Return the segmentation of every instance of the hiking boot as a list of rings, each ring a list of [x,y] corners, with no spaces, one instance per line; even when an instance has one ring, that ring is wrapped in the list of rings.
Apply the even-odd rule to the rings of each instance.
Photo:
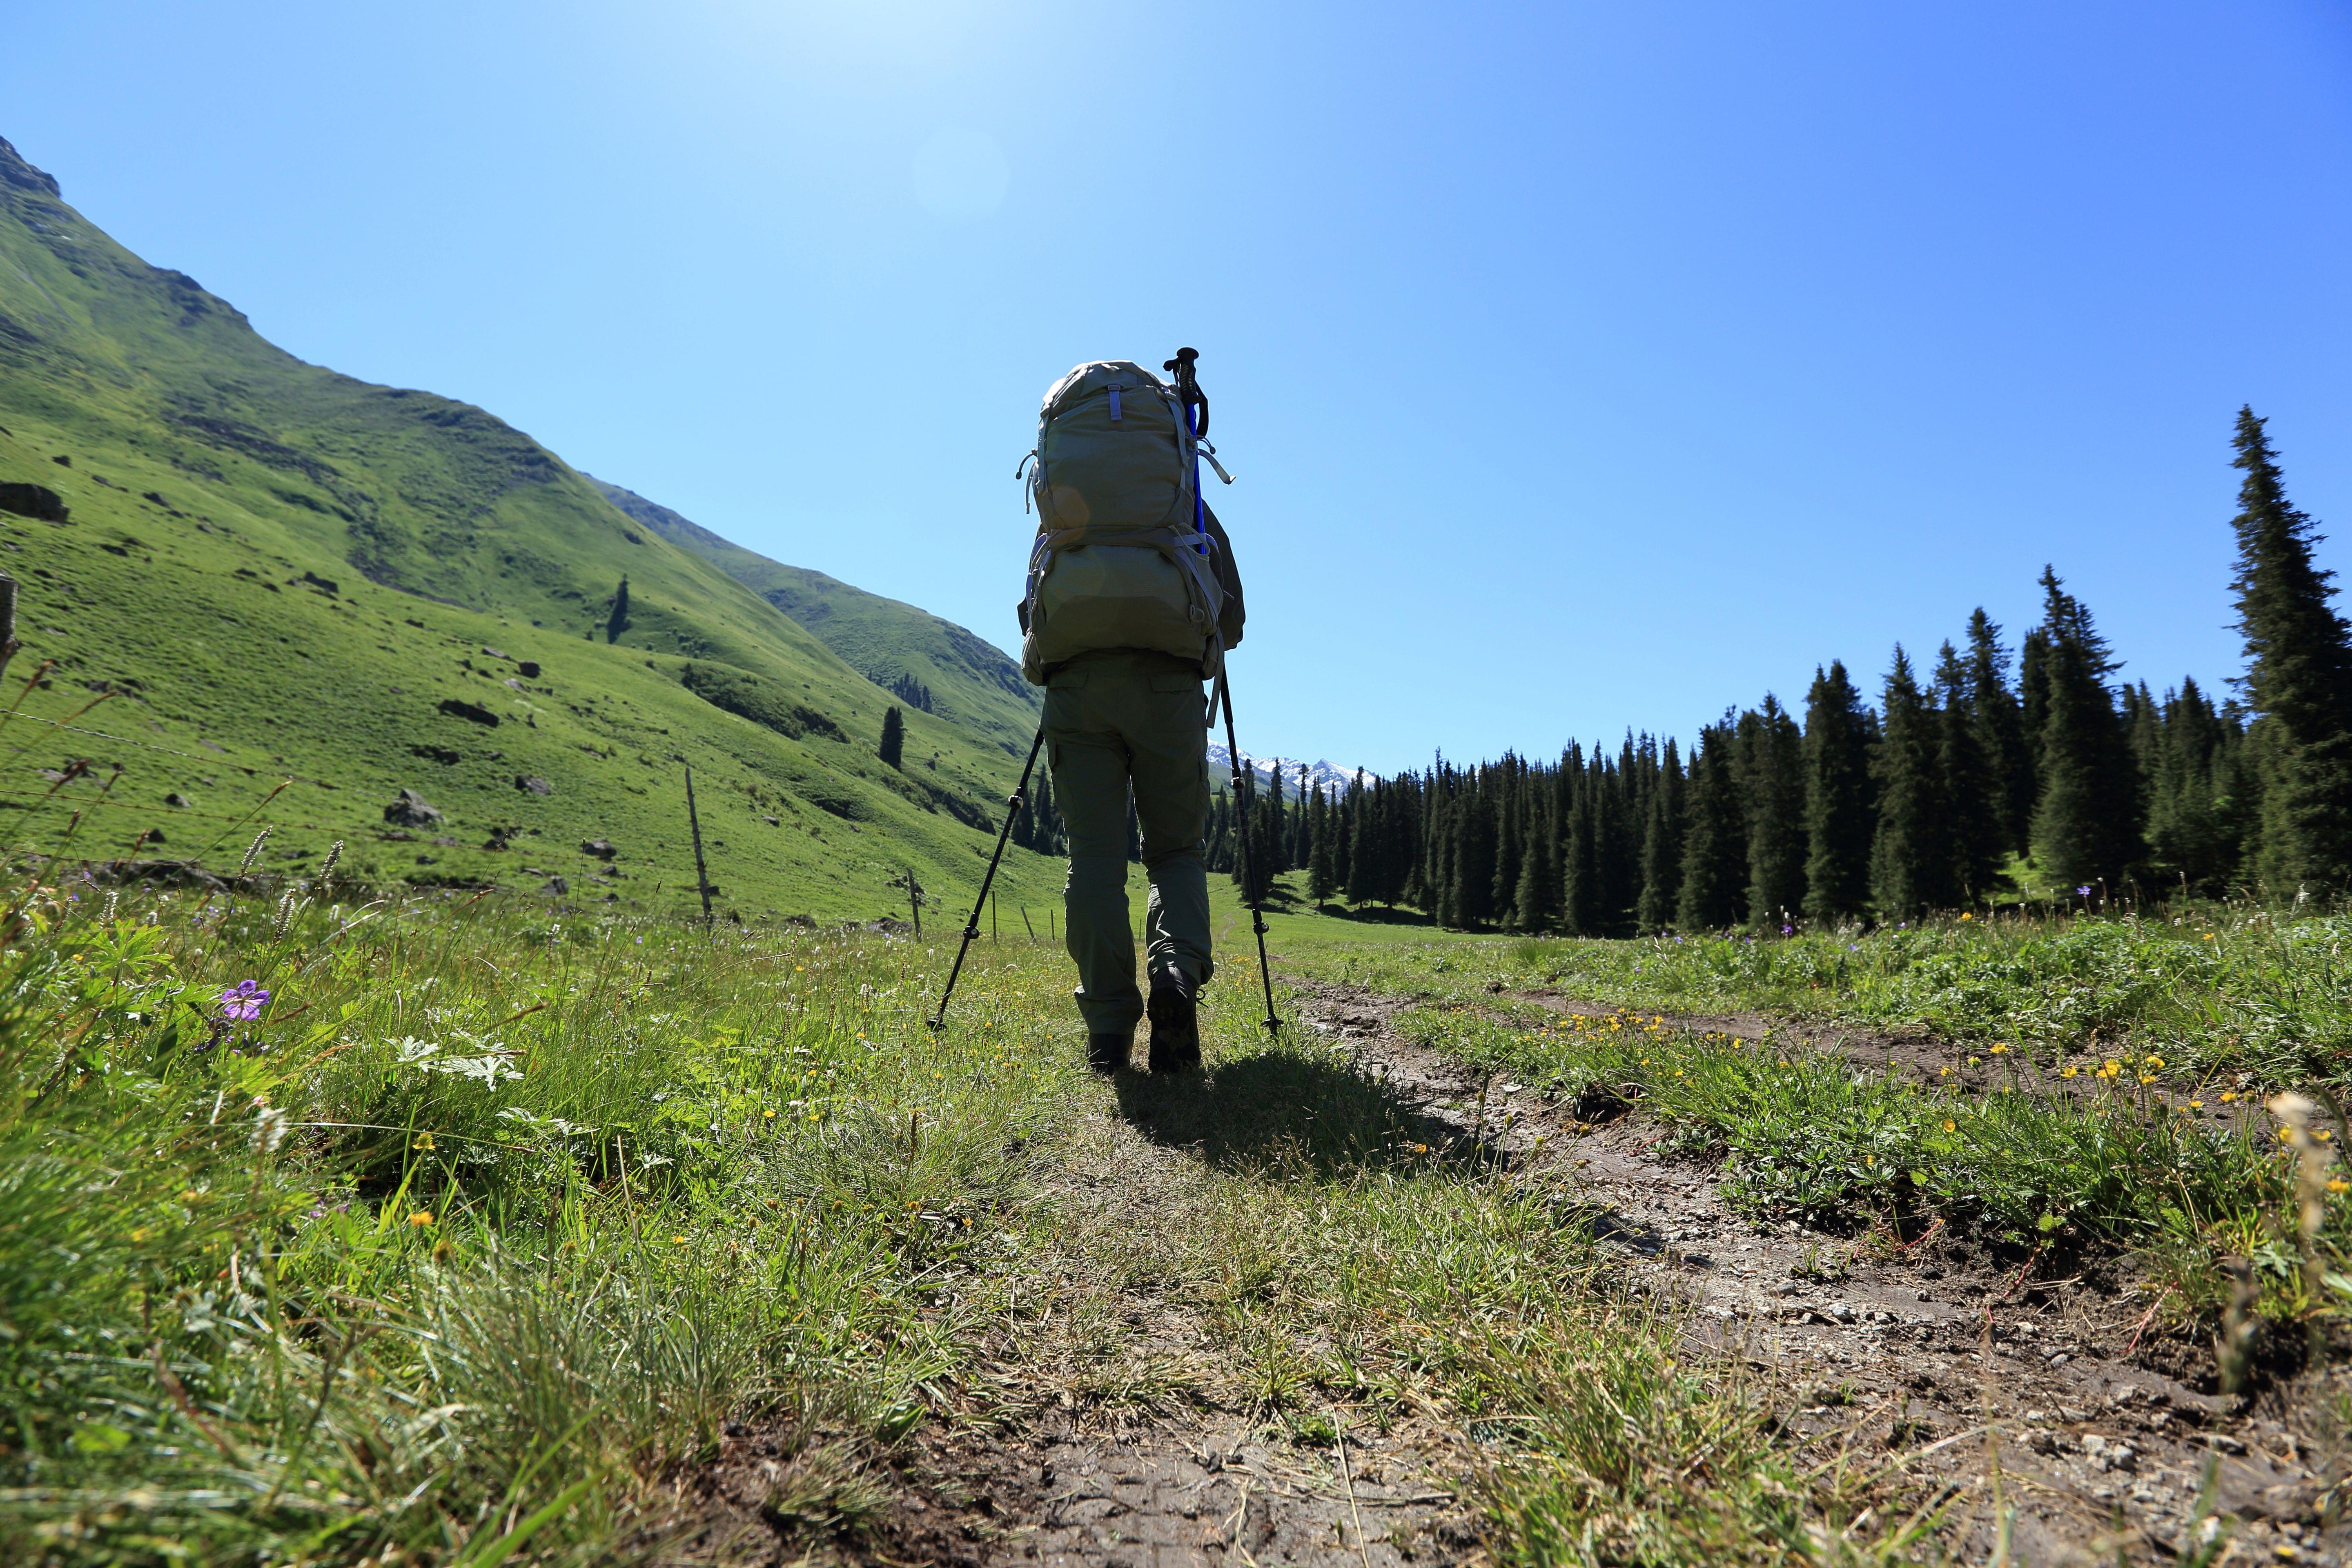
[[[1093,1033],[1089,1035],[1087,1058],[1089,1068],[1096,1072],[1106,1075],[1115,1074],[1128,1067],[1132,1035],[1125,1032],[1112,1033]]]
[[[1202,1060],[1192,984],[1181,973],[1171,973],[1154,982],[1147,1005],[1151,1032],[1149,1053],[1150,1070],[1155,1074],[1173,1074],[1198,1068]]]

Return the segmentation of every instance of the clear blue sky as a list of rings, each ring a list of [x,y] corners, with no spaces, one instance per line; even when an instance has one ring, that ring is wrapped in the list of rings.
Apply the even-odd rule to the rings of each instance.
[[[1245,746],[1388,769],[1648,728],[1686,735],[1729,702],[1801,699],[1816,662],[1841,656],[1874,691],[1896,640],[1927,656],[1980,603],[2015,632],[2033,618],[2045,560],[2089,603],[2137,679],[2221,680],[2241,667],[2228,605],[2231,417],[2243,401],[2268,416],[2297,502],[2352,531],[2352,13],[2340,4],[1831,5],[955,3],[153,4],[15,6],[5,133],[92,219],[153,262],[189,271],[293,353],[372,380],[425,387],[481,404],[591,470],[765,552],[924,605],[1009,647],[1028,527],[1012,476],[1048,382],[1083,358],[1160,359],[1194,343],[1236,487],[1221,497],[1250,587],[1251,633],[1234,663]]]

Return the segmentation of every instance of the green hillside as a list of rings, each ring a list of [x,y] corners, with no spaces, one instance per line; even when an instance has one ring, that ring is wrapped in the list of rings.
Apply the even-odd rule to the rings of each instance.
[[[928,711],[960,721],[1024,752],[1035,731],[1040,709],[1036,689],[1025,683],[1012,658],[966,629],[908,604],[869,593],[814,570],[784,564],[741,547],[640,495],[590,477],[614,506],[667,541],[709,562],[781,611],[876,684],[907,695]]]
[[[25,584],[16,674],[55,666],[8,731],[0,802],[13,846],[102,858],[131,853],[235,861],[253,829],[241,822],[282,778],[297,779],[255,821],[275,825],[270,864],[308,858],[344,837],[352,867],[373,878],[532,887],[565,876],[575,898],[675,899],[691,894],[682,768],[694,765],[715,881],[740,912],[870,917],[904,904],[886,885],[908,868],[943,896],[975,887],[997,811],[1033,721],[975,710],[961,689],[937,713],[910,712],[903,773],[873,755],[888,693],[747,585],[617,510],[584,476],[489,413],[430,394],[369,384],[297,360],[261,339],[239,312],[183,274],[147,266],[60,201],[56,184],[0,141],[0,561]],[[1043,860],[1014,855],[1008,895],[1041,903],[1057,876]],[[384,809],[405,788],[445,814],[439,822],[388,824]],[[45,490],[69,510],[67,521],[44,521]],[[580,847],[601,837],[617,850],[609,863]]]

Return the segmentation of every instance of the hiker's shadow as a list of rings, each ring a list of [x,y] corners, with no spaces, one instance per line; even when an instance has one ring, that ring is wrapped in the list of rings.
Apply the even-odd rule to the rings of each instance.
[[[1196,1151],[1212,1164],[1231,1168],[1288,1164],[1330,1175],[1372,1169],[1453,1168],[1470,1173],[1509,1167],[1514,1159],[1499,1145],[1428,1112],[1416,1099],[1328,1051],[1278,1045],[1249,1055],[1211,1063],[1207,1070],[1164,1077],[1129,1070],[1117,1076],[1116,1091],[1121,1115],[1154,1143]]]

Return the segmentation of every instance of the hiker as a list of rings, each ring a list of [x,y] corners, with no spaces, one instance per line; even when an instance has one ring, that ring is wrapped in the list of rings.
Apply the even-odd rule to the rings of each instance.
[[[1189,350],[1175,385],[1128,361],[1087,363],[1047,392],[1028,489],[1040,517],[1021,615],[1024,675],[1046,689],[1043,729],[1055,799],[1067,828],[1066,948],[1079,973],[1076,1000],[1088,1029],[1088,1065],[1107,1074],[1127,1067],[1137,1022],[1151,1020],[1149,1065],[1153,1073],[1181,1072],[1201,1063],[1195,999],[1214,973],[1203,845],[1211,802],[1205,742],[1210,712],[1203,687],[1243,636],[1243,591],[1224,530],[1198,497],[1194,435],[1205,432],[1205,405],[1191,380]],[[1131,801],[1149,885],[1146,956],[1149,998],[1139,989],[1126,888]]]

